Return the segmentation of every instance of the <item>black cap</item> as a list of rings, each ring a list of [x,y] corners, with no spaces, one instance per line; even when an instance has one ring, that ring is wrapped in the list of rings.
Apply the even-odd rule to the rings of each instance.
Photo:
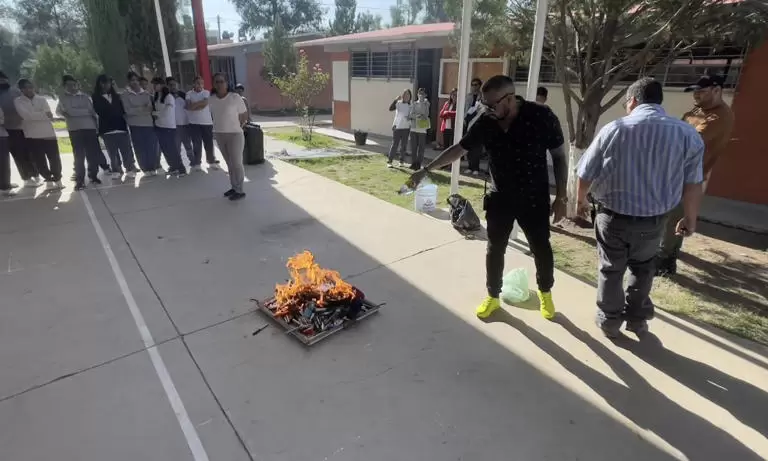
[[[238,83],[235,85],[235,89],[242,89],[244,90],[245,88],[243,84],[242,83]]]
[[[684,92],[690,92],[701,89],[713,87],[724,87],[725,80],[722,76],[710,74],[707,74],[698,79],[696,83],[685,88]]]

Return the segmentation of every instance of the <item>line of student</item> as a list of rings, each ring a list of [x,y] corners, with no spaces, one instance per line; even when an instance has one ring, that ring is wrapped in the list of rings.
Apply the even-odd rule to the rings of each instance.
[[[204,148],[209,169],[219,169],[213,143],[215,135],[230,172],[231,188],[225,194],[231,201],[243,198],[242,184],[244,180],[242,157],[244,140],[242,128],[248,117],[246,104],[239,94],[230,92],[224,76],[219,74],[214,77],[214,95],[204,89],[202,79],[196,77],[193,89],[186,94],[178,90],[178,83],[174,78],[152,80],[153,91],[149,91],[149,82],[132,71],[127,75],[128,87],[119,94],[113,80],[106,75],[99,75],[91,97],[79,90],[78,82],[70,75],[62,77],[63,90],[56,113],[65,119],[74,151],[74,179],[77,189],[84,189],[86,176],[93,184],[101,184],[98,176],[99,168],[110,172],[113,178],[127,177],[132,178],[140,171],[149,177],[165,173],[160,166],[160,157],[164,156],[171,176],[184,177],[187,172],[180,153],[183,146],[192,171],[202,171],[202,152]],[[0,191],[11,196],[16,185],[10,183],[10,169],[9,152],[13,156],[25,187],[40,187],[45,180],[47,190],[61,189],[61,160],[50,108],[46,99],[36,94],[34,86],[30,80],[20,79],[17,89],[12,89],[6,76],[0,72]],[[110,158],[107,164],[98,139],[100,135]]]

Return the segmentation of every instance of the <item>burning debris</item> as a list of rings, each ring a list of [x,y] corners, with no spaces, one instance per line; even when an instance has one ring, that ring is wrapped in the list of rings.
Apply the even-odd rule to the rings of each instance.
[[[283,326],[290,333],[309,346],[342,329],[349,323],[367,316],[378,310],[381,305],[374,305],[366,301],[363,292],[342,279],[339,272],[322,268],[316,263],[311,252],[305,251],[290,258],[286,264],[291,278],[284,284],[276,285],[275,296],[261,303],[260,307]]]

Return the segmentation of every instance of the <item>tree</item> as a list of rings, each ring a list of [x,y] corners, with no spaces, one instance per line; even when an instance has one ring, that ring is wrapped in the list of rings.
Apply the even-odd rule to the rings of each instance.
[[[583,152],[593,139],[601,115],[625,97],[626,81],[644,75],[653,75],[660,72],[674,59],[699,47],[715,49],[756,37],[765,30],[766,14],[748,0],[739,4],[724,0],[652,0],[642,3],[631,0],[557,0],[552,3],[546,26],[544,50],[546,58],[555,64],[557,77],[563,88],[569,139],[571,143],[569,158],[569,197],[574,198],[576,184],[575,169]],[[507,18],[510,28],[508,35],[515,38],[523,47],[530,47],[526,42],[532,35],[535,12],[535,0],[517,0],[512,7]],[[576,200],[571,200],[569,216],[575,215]]]
[[[125,41],[127,45],[129,56],[129,62],[134,66],[140,69],[145,66],[152,70],[160,70],[164,68],[163,56],[156,17],[154,0],[115,0],[125,25]],[[178,47],[180,36],[180,28],[177,16],[179,6],[176,0],[159,0],[166,41],[169,52],[173,53]]]
[[[274,27],[270,32],[263,49],[264,63],[261,73],[262,77],[267,81],[271,83],[277,78],[283,78],[287,75],[295,72],[296,67],[296,58],[292,43],[285,29],[282,25],[282,21],[278,17]]]
[[[522,52],[528,52],[525,48],[520,48],[510,33],[508,6],[507,0],[478,0],[474,5],[471,24],[472,28],[471,53],[475,55],[483,55],[495,51],[501,51],[509,55],[518,55]],[[457,49],[462,12],[463,0],[447,0],[444,5],[447,17],[457,25],[457,29],[453,35],[452,40]]]
[[[242,18],[240,33],[254,34],[272,28],[275,23],[275,18],[279,18],[286,31],[290,34],[299,32],[317,30],[321,28],[324,11],[317,0],[268,0],[264,1],[246,0],[230,0]]]
[[[125,22],[118,9],[117,2],[98,0],[83,0],[87,14],[86,18],[88,27],[90,42],[95,54],[102,64],[105,73],[119,79],[129,70],[129,61],[125,35]]]
[[[84,14],[81,0],[17,0],[13,9],[13,16],[19,27],[21,38],[28,46],[35,48],[43,43],[54,47],[62,43],[81,47],[86,41]]]
[[[188,14],[183,14],[179,26],[179,45],[180,49],[187,49],[194,48],[196,44],[195,39],[195,34],[193,20],[192,16]]]
[[[433,23],[448,22],[449,18],[445,8],[445,0],[425,0],[424,3],[425,16],[423,22],[426,23]]]
[[[329,22],[329,35],[335,36],[338,35],[347,35],[355,32],[356,20],[356,10],[357,4],[356,0],[335,0],[335,6],[334,19]]]
[[[22,64],[30,57],[32,50],[18,39],[17,35],[0,25],[0,69],[6,73],[11,81],[15,81],[21,77]]]
[[[40,45],[32,62],[32,77],[38,87],[54,95],[61,86],[61,78],[63,74],[71,74],[81,82],[86,92],[90,91],[90,86],[102,71],[101,64],[86,49],[79,49],[69,45],[54,46]]]
[[[235,35],[231,32],[227,31],[223,31],[221,36],[222,40],[229,40],[233,38],[234,36]]]
[[[302,120],[302,137],[311,143],[314,124],[314,115],[311,109],[313,99],[323,91],[329,82],[330,75],[322,70],[320,64],[315,64],[310,68],[309,60],[304,50],[299,50],[299,56],[296,71],[289,73],[282,77],[273,77],[273,83],[285,97],[289,98],[294,104]]]
[[[419,16],[423,9],[425,0],[397,0],[396,4],[390,7],[391,27],[398,27],[408,25],[416,24]]]
[[[381,15],[375,15],[369,12],[360,12],[357,16],[355,23],[355,32],[365,32],[369,31],[378,30],[382,28],[382,19]]]

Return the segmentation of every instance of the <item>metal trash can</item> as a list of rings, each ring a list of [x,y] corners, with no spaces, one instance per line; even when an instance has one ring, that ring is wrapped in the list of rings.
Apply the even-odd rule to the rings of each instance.
[[[244,126],[245,143],[243,156],[244,164],[251,165],[264,163],[265,159],[264,146],[264,136],[260,125],[249,122]]]

